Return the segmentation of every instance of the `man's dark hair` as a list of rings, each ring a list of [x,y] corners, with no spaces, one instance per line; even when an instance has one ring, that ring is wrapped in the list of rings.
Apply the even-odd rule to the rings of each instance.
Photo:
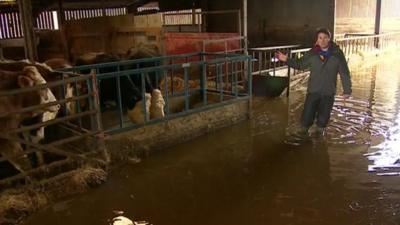
[[[325,28],[319,28],[316,33],[316,39],[318,39],[318,35],[321,33],[326,34],[330,39],[331,37],[331,31],[330,33],[329,29]]]

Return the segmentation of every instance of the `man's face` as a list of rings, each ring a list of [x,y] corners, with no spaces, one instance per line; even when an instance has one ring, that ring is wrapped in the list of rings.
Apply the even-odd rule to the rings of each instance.
[[[330,40],[329,36],[327,34],[323,33],[319,33],[317,39],[317,43],[320,47],[324,49],[327,48],[328,48]]]

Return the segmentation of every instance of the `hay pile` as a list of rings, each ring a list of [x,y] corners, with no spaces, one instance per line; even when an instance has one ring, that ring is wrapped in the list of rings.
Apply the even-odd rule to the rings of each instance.
[[[79,192],[84,192],[88,190],[90,188],[96,187],[105,182],[106,182],[107,178],[107,174],[104,170],[96,168],[86,167],[88,168],[83,168],[76,171],[71,178],[70,186],[74,189]]]
[[[11,192],[3,193],[0,197],[0,224],[15,224],[21,222],[23,218],[24,218],[47,205],[49,201],[47,196],[43,193],[31,189],[18,193],[16,192]]]
[[[0,224],[17,224],[22,222],[26,217],[39,210],[44,208],[49,202],[53,202],[60,198],[64,198],[75,194],[84,192],[91,188],[98,186],[106,181],[107,177],[107,173],[102,169],[89,167],[85,167],[63,175],[48,180],[40,185],[22,188],[11,191],[4,192],[0,194]]]

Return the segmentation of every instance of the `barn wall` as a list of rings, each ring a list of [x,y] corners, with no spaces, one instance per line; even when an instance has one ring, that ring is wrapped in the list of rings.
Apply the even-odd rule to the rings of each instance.
[[[336,0],[337,4],[336,17],[337,17],[335,26],[336,26],[337,33],[374,33],[375,22],[376,4],[376,0]],[[383,0],[381,10],[381,32],[387,32],[400,31],[400,1],[396,0]]]
[[[305,44],[310,45],[314,40],[314,36],[315,30],[319,27],[324,27],[333,28],[334,20],[334,0],[270,0],[266,1],[262,0],[248,0],[248,34],[250,42],[250,46],[263,46],[281,44]],[[207,6],[209,10],[232,9],[242,9],[242,0],[225,0],[213,1],[209,0]],[[214,29],[218,29],[218,27],[233,26],[234,21],[220,18],[209,21],[208,27]]]
[[[161,37],[161,15],[157,14],[149,15],[137,16],[129,15],[110,17],[93,18],[74,21],[69,21],[66,25],[66,30],[68,43],[71,55],[75,57],[87,52],[105,52],[113,54],[125,54],[128,49],[139,43],[152,44],[157,45],[160,49]]]
[[[352,33],[374,33],[375,22],[376,4],[376,0],[336,0],[336,20],[335,25],[337,34]]]

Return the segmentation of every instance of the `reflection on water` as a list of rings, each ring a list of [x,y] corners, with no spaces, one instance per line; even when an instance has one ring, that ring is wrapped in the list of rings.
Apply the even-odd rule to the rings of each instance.
[[[125,210],[125,215],[135,220],[146,220],[155,225],[196,225],[237,224],[256,225],[269,224],[273,225],[374,224],[400,224],[400,189],[397,176],[376,176],[381,175],[400,175],[400,118],[399,109],[400,65],[390,62],[379,65],[368,67],[353,72],[353,98],[345,101],[338,96],[335,103],[331,122],[324,138],[295,139],[291,134],[297,127],[305,95],[303,86],[292,92],[290,99],[254,99],[254,116],[252,120],[197,139],[159,153],[137,165],[126,165],[115,171],[107,184],[84,195],[59,203],[31,217],[27,224],[36,225],[65,224],[106,224],[114,209]]]

